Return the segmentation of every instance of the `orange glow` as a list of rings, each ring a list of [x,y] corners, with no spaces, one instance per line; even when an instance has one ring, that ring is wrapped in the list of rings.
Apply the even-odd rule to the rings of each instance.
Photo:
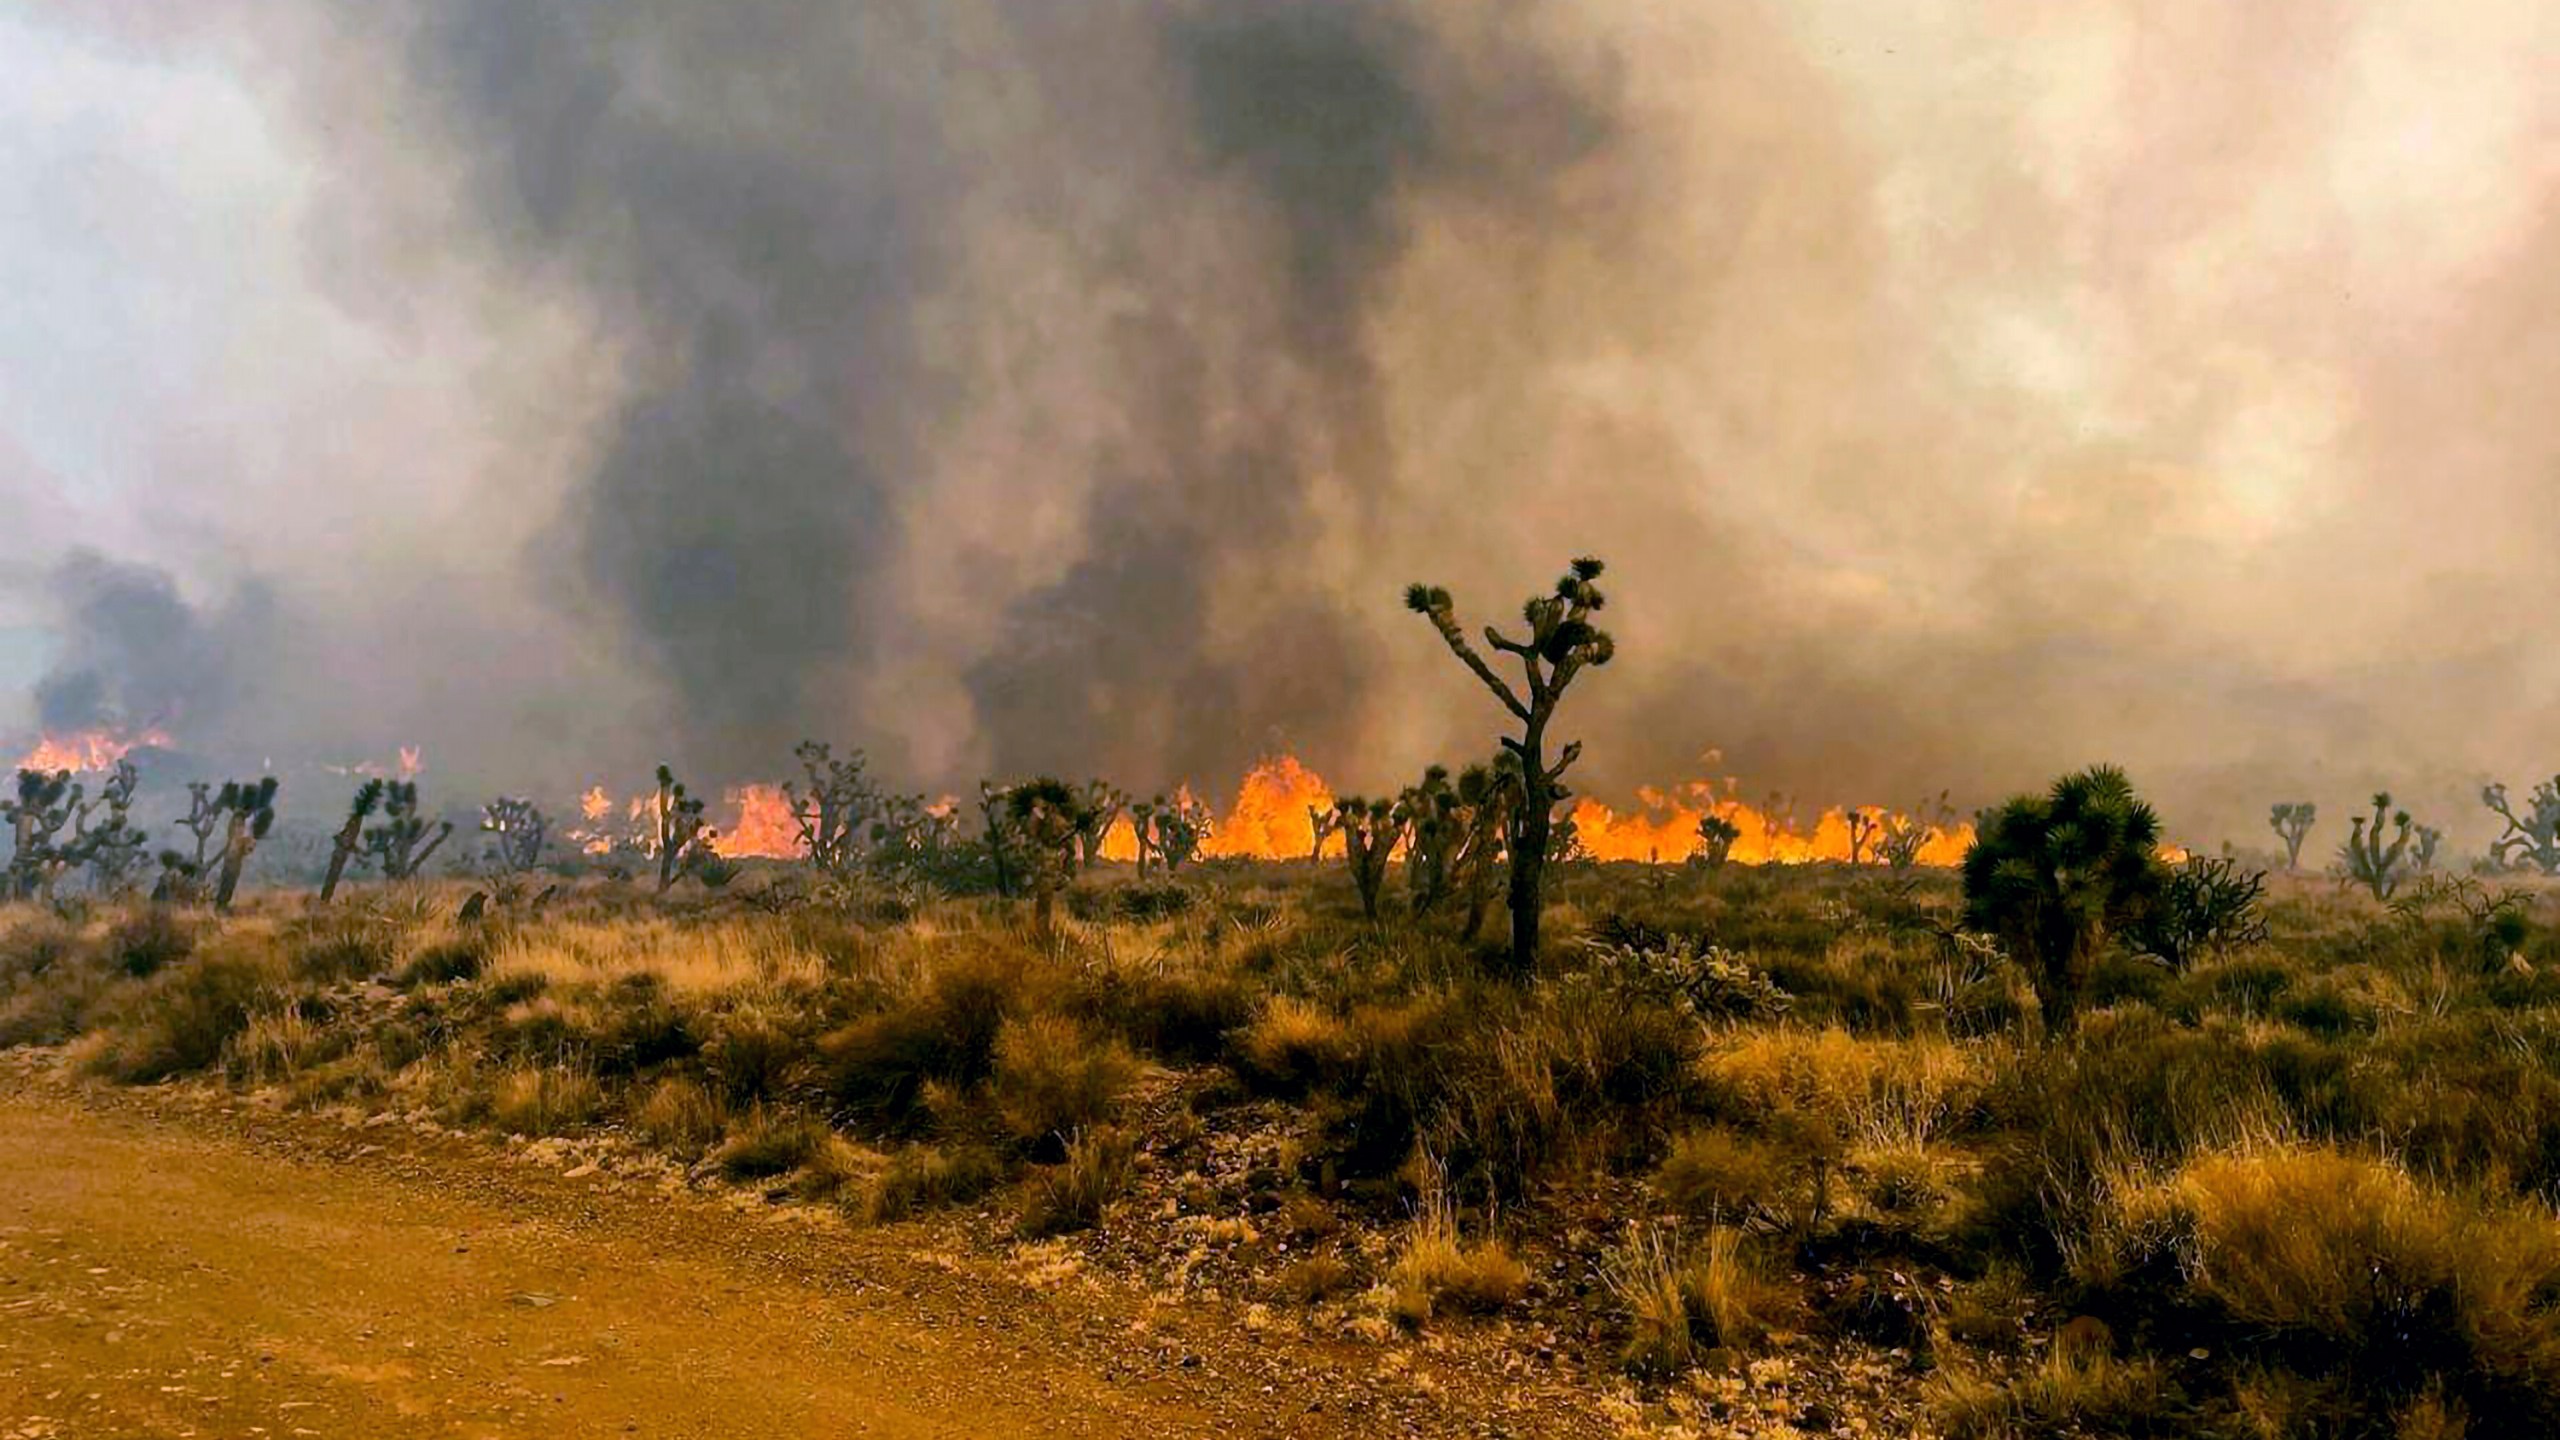
[[[1790,864],[1851,859],[1850,811],[1839,806],[1825,811],[1807,832],[1789,820],[1748,804],[1727,793],[1720,794],[1712,781],[1687,782],[1668,792],[1648,787],[1638,790],[1638,805],[1624,815],[1588,796],[1575,801],[1572,816],[1583,846],[1595,859],[1674,863],[1687,861],[1704,846],[1696,827],[1709,813],[1721,816],[1740,830],[1728,858],[1742,864]],[[1975,839],[1972,825],[1959,823],[1947,828],[1931,827],[1916,862],[1931,867],[1955,867]],[[1898,814],[1879,807],[1860,807],[1859,812],[1876,823]],[[1863,842],[1862,859],[1878,861],[1878,835]]]
[[[1205,855],[1295,859],[1308,857],[1316,837],[1308,807],[1332,810],[1336,798],[1325,781],[1292,756],[1282,755],[1265,759],[1247,772],[1239,784],[1236,799],[1201,849]]]
[[[45,733],[37,745],[17,761],[17,768],[44,771],[103,772],[111,769],[131,750],[139,746],[168,746],[170,737],[158,730],[146,730],[129,735],[108,728],[63,735]]]
[[[422,747],[403,745],[398,750],[400,775],[403,780],[412,780],[423,771]]]
[[[727,858],[795,858],[803,853],[799,827],[789,801],[777,785],[749,784],[729,789],[726,799],[738,809],[735,821],[720,828],[713,847]]]

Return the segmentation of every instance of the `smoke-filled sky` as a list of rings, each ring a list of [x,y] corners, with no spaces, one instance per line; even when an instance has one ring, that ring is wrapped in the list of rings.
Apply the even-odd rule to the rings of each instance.
[[[709,781],[776,777],[802,735],[830,736],[919,788],[1040,770],[1216,785],[1276,746],[1364,789],[1489,750],[1497,711],[1397,597],[1408,579],[1449,584],[1470,620],[1506,621],[1576,553],[1606,556],[1619,658],[1568,697],[1589,791],[1721,770],[1816,801],[1987,800],[2094,758],[2125,762],[2188,838],[2260,840],[2266,803],[2298,793],[2338,810],[2386,781],[2476,844],[2476,783],[2560,768],[2560,647],[2551,643],[2560,467],[2560,9],[2536,0],[1645,4],[1645,0],[727,0],[111,0],[79,5],[0,4],[0,602],[0,727],[156,722],[207,755],[376,760],[411,742],[455,785],[563,789],[674,759]]]

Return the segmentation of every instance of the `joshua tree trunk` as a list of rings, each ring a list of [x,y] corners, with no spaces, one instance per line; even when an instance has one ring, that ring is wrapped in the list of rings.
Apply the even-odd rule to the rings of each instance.
[[[360,811],[351,815],[334,838],[332,852],[319,897],[322,904],[330,903],[341,880],[348,862],[358,847],[359,835],[365,816]]]

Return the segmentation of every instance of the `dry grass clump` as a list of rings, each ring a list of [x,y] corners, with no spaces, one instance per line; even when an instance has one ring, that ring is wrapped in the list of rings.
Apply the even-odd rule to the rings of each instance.
[[[786,926],[739,916],[719,924],[683,924],[664,918],[626,916],[608,920],[558,920],[513,931],[493,945],[485,966],[491,977],[530,971],[558,986],[608,982],[633,973],[649,973],[678,995],[702,996],[754,985],[815,985],[823,981],[828,969],[825,957],[800,942]]]
[[[1135,1169],[1135,1141],[1122,1130],[1107,1128],[1078,1132],[1068,1140],[1062,1163],[1036,1168],[1030,1181],[1018,1228],[1026,1237],[1039,1238],[1093,1228],[1110,1202],[1126,1192]]]
[[[1312,1002],[1295,996],[1276,994],[1268,997],[1252,1020],[1232,1036],[1232,1051],[1241,1074],[1271,1093],[1296,1094],[1342,1078],[1359,1057],[1359,1045],[1345,1020]]]
[[[1937,1416],[1948,1440],[2040,1440],[2060,1434],[2167,1434],[2163,1418],[2171,1407],[2162,1367],[2154,1361],[2120,1359],[2103,1347],[2057,1344],[2023,1374],[2005,1381],[1960,1365],[1943,1368],[1931,1383]]]
[[[1809,1177],[1801,1157],[1779,1146],[1720,1124],[1685,1131],[1676,1137],[1653,1179],[1656,1187],[1670,1206],[1691,1217],[1736,1219],[1758,1216],[1789,1222],[1802,1211]]]
[[[1800,1307],[1794,1288],[1768,1274],[1743,1232],[1730,1225],[1713,1225],[1695,1242],[1683,1245],[1674,1234],[1649,1226],[1630,1226],[1627,1240],[1609,1254],[1602,1271],[1610,1292],[1626,1312],[1630,1333],[1623,1355],[1628,1368],[1639,1375],[1675,1375],[1692,1367],[1712,1348],[1745,1352],[1788,1323]]]
[[[506,1133],[531,1137],[572,1134],[595,1123],[604,1109],[603,1091],[591,1074],[564,1066],[522,1066],[499,1074],[488,1098],[488,1117],[494,1125]]]
[[[743,1104],[779,1098],[792,1088],[811,1056],[816,1039],[802,1018],[806,1011],[794,1012],[761,1000],[750,1000],[707,1016],[700,1022],[704,1035],[699,1056],[706,1077],[730,1103]]]
[[[719,1096],[693,1079],[678,1076],[662,1079],[652,1087],[633,1115],[637,1128],[647,1139],[683,1157],[698,1156],[726,1133],[730,1119],[728,1109]]]
[[[732,1181],[766,1179],[796,1171],[825,1149],[833,1133],[822,1123],[806,1116],[758,1106],[733,1122],[723,1143],[711,1154],[711,1163],[721,1176]]]
[[[897,1129],[914,1117],[929,1085],[939,1082],[967,1089],[986,1079],[993,1066],[997,1038],[1007,1019],[1031,1001],[1020,966],[995,953],[967,955],[892,993],[878,1011],[827,1033],[817,1042],[820,1085],[843,1119]]]
[[[105,1030],[90,1062],[98,1072],[128,1083],[147,1083],[220,1065],[232,1040],[248,1028],[252,1015],[274,1004],[286,985],[282,959],[261,935],[225,935],[184,962],[174,964],[109,1002]]]
[[[1299,1257],[1283,1267],[1273,1281],[1281,1296],[1299,1304],[1310,1305],[1345,1294],[1357,1287],[1357,1275],[1353,1267],[1335,1255],[1322,1252]]]
[[[1436,1193],[1416,1212],[1387,1275],[1389,1313],[1398,1323],[1417,1329],[1445,1309],[1481,1314],[1498,1312],[1517,1303],[1527,1291],[1527,1269],[1496,1239],[1469,1240],[1462,1236],[1453,1208]]]
[[[1136,1061],[1118,1040],[1093,1036],[1082,1023],[1063,1015],[1044,1013],[1005,1021],[995,1041],[990,1084],[994,1104],[1010,1134],[1024,1142],[1064,1142],[1065,1136],[1112,1119],[1137,1070]]]
[[[935,1146],[918,1144],[894,1150],[872,1178],[864,1206],[868,1219],[882,1223],[895,1222],[932,1209],[974,1201],[1003,1181],[1003,1164],[995,1153],[980,1145]]]

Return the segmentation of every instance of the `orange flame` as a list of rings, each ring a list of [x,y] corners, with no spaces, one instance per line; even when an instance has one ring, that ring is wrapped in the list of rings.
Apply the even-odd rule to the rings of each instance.
[[[1595,859],[1672,863],[1688,861],[1705,846],[1696,828],[1709,813],[1720,816],[1740,830],[1728,858],[1742,864],[1791,864],[1852,859],[1852,812],[1878,828],[1860,847],[1860,859],[1879,861],[1878,842],[1887,819],[1910,823],[1910,817],[1878,807],[1830,808],[1817,819],[1808,833],[1788,819],[1744,802],[1727,793],[1720,796],[1712,782],[1687,783],[1670,792],[1640,787],[1637,807],[1623,815],[1587,796],[1576,801],[1572,815],[1583,848]],[[1918,864],[1935,867],[1957,866],[1975,838],[1972,825],[1959,823],[1947,828],[1930,826],[1916,858]]]
[[[169,736],[153,728],[130,734],[104,728],[62,735],[46,732],[36,746],[17,761],[17,768],[44,771],[102,772],[110,770],[134,748],[144,746],[168,746]]]
[[[1283,754],[1263,760],[1247,772],[1239,784],[1236,799],[1201,849],[1206,855],[1281,859],[1309,857],[1316,836],[1308,807],[1332,810],[1336,798],[1327,783],[1293,756]]]
[[[794,858],[803,853],[799,827],[789,801],[777,785],[749,784],[730,789],[725,798],[737,808],[737,819],[720,828],[713,847],[726,858]]]

